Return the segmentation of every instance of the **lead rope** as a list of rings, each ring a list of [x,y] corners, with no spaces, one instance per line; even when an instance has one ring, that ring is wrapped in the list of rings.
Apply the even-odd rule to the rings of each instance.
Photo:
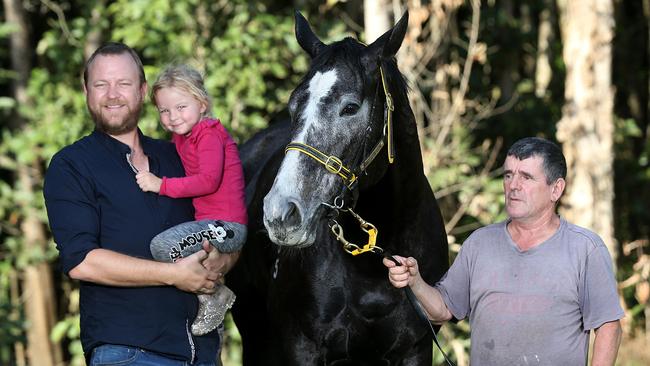
[[[418,317],[428,325],[433,336],[434,342],[442,354],[448,366],[456,366],[449,358],[442,348],[437,337],[436,331],[433,326],[421,304],[417,299],[412,290],[408,285],[404,289],[407,297],[409,301],[415,310]],[[402,264],[394,258],[388,254],[384,254],[384,258],[386,258],[390,260],[398,266],[402,266]]]

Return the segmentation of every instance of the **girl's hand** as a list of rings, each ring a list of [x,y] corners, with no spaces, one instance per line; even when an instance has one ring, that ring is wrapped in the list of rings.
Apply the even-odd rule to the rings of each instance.
[[[136,179],[137,183],[141,189],[145,192],[152,192],[159,193],[162,182],[162,180],[153,174],[147,171],[141,171],[136,174]]]

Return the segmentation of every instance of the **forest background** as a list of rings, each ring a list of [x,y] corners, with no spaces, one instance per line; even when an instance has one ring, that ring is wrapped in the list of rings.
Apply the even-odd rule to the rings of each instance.
[[[568,188],[559,211],[572,222],[595,230],[604,239],[614,259],[622,303],[625,309],[624,339],[618,365],[650,365],[650,262],[648,242],[650,223],[649,111],[650,0],[434,0],[430,1],[354,0],[294,1],[193,0],[2,0],[0,11],[0,280],[0,365],[84,365],[79,339],[78,285],[58,272],[57,254],[47,223],[42,194],[43,175],[53,153],[94,129],[86,110],[80,79],[84,61],[103,41],[123,41],[141,53],[149,81],[169,62],[189,62],[202,70],[218,116],[240,143],[285,113],[288,95],[308,68],[309,61],[294,39],[293,10],[299,8],[326,42],[350,36],[369,42],[375,39],[409,8],[409,28],[397,60],[411,87],[411,103],[417,118],[426,174],[443,209],[452,258],[471,230],[504,218],[500,167],[507,147],[521,137],[535,135],[560,142],[569,164]],[[459,365],[467,365],[468,325],[463,322],[442,327],[443,344]],[[230,318],[222,357],[225,365],[240,365],[240,340]],[[152,105],[147,103],[140,126],[144,133],[165,138]],[[442,361],[436,352],[436,364]]]

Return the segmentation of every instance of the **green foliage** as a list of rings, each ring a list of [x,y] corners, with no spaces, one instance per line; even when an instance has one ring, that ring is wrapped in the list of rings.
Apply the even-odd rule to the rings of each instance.
[[[59,343],[69,340],[67,352],[72,356],[69,365],[72,366],[80,366],[85,365],[81,343],[79,339],[80,335],[80,317],[78,313],[76,314],[70,314],[56,324],[52,330],[50,336],[53,341]]]
[[[240,142],[268,124],[269,117],[280,112],[286,104],[290,91],[307,68],[307,61],[293,38],[293,22],[290,12],[279,15],[269,14],[263,4],[254,4],[244,1],[232,1],[227,4],[192,1],[170,3],[166,1],[122,1],[113,2],[108,9],[115,21],[112,38],[124,41],[141,52],[146,64],[153,64],[147,71],[148,79],[153,82],[157,73],[168,63],[189,63],[203,72],[207,89],[213,100],[213,112]],[[147,132],[152,132],[157,126],[155,113],[149,105],[141,126]]]
[[[16,342],[25,342],[25,336],[23,329],[25,322],[24,314],[21,307],[16,304],[15,292],[16,286],[16,271],[12,267],[11,262],[7,261],[4,255],[0,255],[0,319],[3,319],[0,323],[0,364],[7,365],[12,363],[10,345]]]
[[[85,47],[97,33],[103,41],[123,41],[136,49],[142,57],[150,84],[167,63],[189,63],[201,71],[213,100],[213,114],[222,121],[239,142],[264,127],[285,108],[290,92],[308,68],[308,60],[293,37],[293,3],[264,1],[142,0],[64,0],[55,2],[63,12],[63,20],[37,2],[24,2],[33,28],[33,68],[26,88],[30,102],[20,106],[10,92],[16,73],[9,69],[9,36],[17,27],[0,22],[0,118],[4,123],[0,132],[0,313],[0,364],[12,364],[14,342],[24,342],[27,323],[16,287],[22,269],[33,263],[53,263],[57,253],[50,237],[42,248],[26,247],[21,226],[29,215],[47,226],[42,191],[42,175],[53,154],[94,129],[86,108],[80,76],[86,56]],[[461,206],[465,208],[450,235],[454,242],[452,258],[463,238],[475,228],[504,218],[500,169],[506,147],[524,135],[541,135],[552,139],[562,112],[565,71],[557,18],[550,23],[555,36],[549,39],[548,53],[551,78],[541,93],[536,82],[540,14],[546,10],[557,16],[551,2],[487,2],[481,3],[481,26],[478,41],[486,46],[485,55],[474,63],[461,123],[455,123],[442,149],[430,135],[423,135],[423,151],[437,151],[427,176],[448,221]],[[615,222],[617,240],[623,243],[650,236],[648,205],[650,201],[650,146],[647,142],[647,122],[624,110],[615,121]],[[437,75],[437,65],[456,67],[443,89],[451,95],[458,87],[467,50],[469,6],[462,6],[452,18],[448,37],[436,52],[439,57],[426,66],[429,73]],[[78,292],[65,278],[58,286],[60,319],[50,336],[65,346],[66,358],[71,365],[84,365],[79,336]],[[637,105],[644,112],[647,96],[647,62],[636,71],[628,73],[626,61],[638,51],[632,47],[617,46],[621,64],[615,93],[629,97],[616,101],[618,111]],[[314,13],[306,15],[325,43],[350,34],[339,13],[316,14],[324,9],[322,3],[297,2]],[[229,316],[226,323],[224,359],[228,365],[241,365],[241,340]],[[442,328],[448,354],[469,348],[467,323]],[[166,138],[153,105],[147,100],[140,125],[145,134]],[[632,287],[627,287],[622,293],[631,310],[630,325],[643,328],[645,319]],[[626,27],[617,20],[617,31],[627,35],[614,40],[635,45],[630,33],[647,26]],[[639,258],[625,258],[619,264],[620,280],[635,274],[632,262]],[[482,116],[476,105],[487,105],[496,100],[502,113]],[[431,96],[438,91],[434,76],[431,82],[412,86]],[[19,170],[27,171],[34,184],[31,190],[20,185]],[[490,169],[484,169],[499,141],[503,142]],[[328,9],[347,6],[345,1],[329,1]],[[8,130],[9,122],[16,122],[22,127]],[[418,41],[427,48],[424,32]],[[434,353],[435,362],[443,362],[438,352]],[[441,21],[433,16],[426,22]],[[640,15],[642,25],[648,20]]]
[[[647,238],[650,234],[647,223],[650,222],[650,215],[647,209],[647,204],[650,200],[650,194],[647,188],[650,184],[650,165],[648,159],[650,155],[650,144],[640,145],[638,141],[644,139],[643,134],[634,120],[617,118],[615,122],[615,130],[614,143],[616,154],[614,169],[617,177],[615,189],[615,206],[617,213],[615,217],[617,230],[617,238],[623,242],[627,242],[643,237]],[[639,146],[645,147],[640,150]]]
[[[535,135],[553,139],[555,135],[555,126],[561,117],[561,107],[563,103],[565,72],[557,19],[550,23],[555,36],[549,40],[548,53],[551,74],[547,87],[536,93],[536,81],[540,14],[544,11],[552,11],[544,1],[515,3],[510,6],[497,2],[487,2],[482,4],[481,13],[482,22],[479,40],[489,45],[488,58],[474,69],[470,85],[471,98],[483,98],[487,95],[499,95],[499,105],[513,104],[506,113],[495,115],[480,123],[474,137],[479,140],[500,136],[504,138],[504,146],[509,146],[516,140],[523,137]]]
[[[242,140],[266,125],[273,115],[279,113],[286,104],[290,91],[309,64],[293,38],[293,20],[291,11],[275,14],[269,13],[264,4],[253,4],[240,0],[227,2],[181,1],[113,1],[107,5],[102,1],[83,2],[70,0],[59,4],[65,12],[66,29],[53,17],[44,21],[43,33],[35,35],[35,63],[28,82],[29,105],[18,105],[12,97],[0,96],[0,114],[19,120],[22,127],[14,130],[3,129],[0,147],[0,174],[11,178],[0,182],[0,268],[19,269],[33,263],[52,262],[57,254],[51,241],[42,249],[24,246],[19,224],[29,215],[35,215],[43,224],[47,224],[42,193],[43,172],[52,156],[60,149],[92,131],[94,126],[87,112],[80,77],[85,58],[84,47],[89,35],[99,32],[105,41],[113,40],[127,43],[141,54],[148,80],[153,81],[162,67],[171,62],[188,62],[204,73],[206,85],[213,98],[215,116],[221,119],[237,139]],[[78,328],[78,308],[70,305],[70,286],[61,286],[61,305],[69,309],[52,331],[52,339],[65,345],[72,364],[83,364]],[[0,333],[0,363],[9,364],[13,344],[24,336],[25,321],[21,317],[3,323]],[[167,137],[158,123],[158,115],[147,101],[140,124],[144,133],[158,137]],[[8,284],[0,281],[0,315],[21,314],[21,305],[9,305]],[[21,187],[17,178],[18,170],[26,166],[35,183],[33,190]],[[7,70],[0,70],[0,85],[7,87],[14,74]],[[0,24],[0,43],[15,28]],[[238,336],[230,331],[228,340],[237,343]],[[7,59],[9,55],[2,49],[0,57]],[[35,18],[43,15],[34,13],[29,15]]]
[[[224,366],[235,366],[242,365],[242,357],[241,350],[242,344],[240,335],[236,328],[234,322],[230,313],[228,313],[224,321],[224,325],[225,329],[224,333],[223,346],[221,353],[221,359]]]

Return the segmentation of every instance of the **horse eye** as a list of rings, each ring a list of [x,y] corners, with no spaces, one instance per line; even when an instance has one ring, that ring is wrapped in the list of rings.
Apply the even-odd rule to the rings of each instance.
[[[342,110],[341,109],[340,116],[349,116],[353,115],[357,113],[360,107],[357,104],[353,103],[349,103],[351,104],[347,104]]]

